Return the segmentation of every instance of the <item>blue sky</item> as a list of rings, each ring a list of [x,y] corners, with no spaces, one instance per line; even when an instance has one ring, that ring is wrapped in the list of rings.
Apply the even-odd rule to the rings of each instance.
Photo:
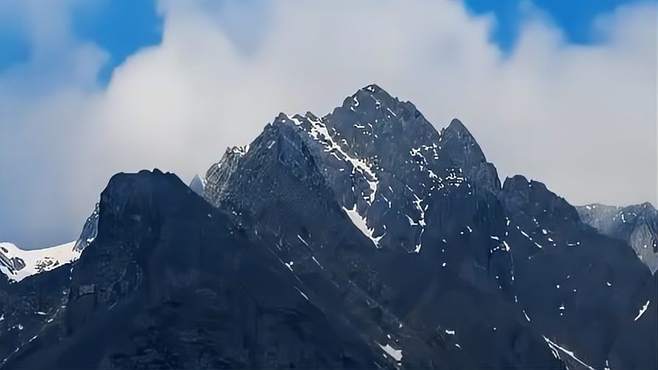
[[[404,0],[327,0],[51,0],[46,5],[40,0],[0,0],[0,239],[31,249],[73,240],[112,174],[156,167],[174,172],[185,180],[204,172],[229,146],[249,143],[278,112],[325,114],[359,88],[374,82],[402,100],[411,100],[439,130],[456,117],[466,124],[503,177],[520,173],[543,182],[575,204],[594,202],[625,204],[656,200],[656,27],[657,1],[644,0]]]
[[[97,1],[74,3],[69,10],[72,21],[72,29],[74,36],[80,41],[92,42],[109,53],[109,59],[99,73],[99,80],[106,83],[109,78],[111,71],[129,56],[141,48],[159,44],[162,36],[162,17],[158,14],[156,0],[95,0]],[[19,22],[12,22],[0,17],[3,21],[0,25],[0,72],[10,67],[27,61],[30,57],[31,48],[28,30]]]
[[[158,14],[156,0],[98,0],[93,2],[83,2],[72,6],[73,29],[75,37],[82,41],[91,41],[109,53],[109,59],[99,72],[99,81],[104,84],[109,80],[112,70],[129,56],[141,48],[160,44],[162,35],[162,16]],[[578,0],[574,1],[560,0],[464,0],[465,7],[474,15],[493,14],[497,23],[489,38],[504,52],[509,52],[513,49],[518,38],[521,25],[524,20],[524,12],[530,5],[544,12],[562,31],[566,41],[577,44],[589,44],[599,41],[591,30],[592,21],[599,15],[612,11],[621,5],[636,3],[648,0]],[[0,72],[29,59],[31,46],[25,29],[19,24],[12,22],[3,22],[0,26]],[[263,6],[259,0],[246,0],[255,12],[257,7]]]
[[[591,23],[597,16],[612,11],[620,6],[639,2],[643,0],[535,0],[531,1],[513,0],[465,0],[467,7],[476,14],[492,12],[496,17],[498,24],[491,37],[504,51],[513,48],[519,33],[519,28],[524,18],[523,13],[529,4],[543,11],[563,32],[567,40],[572,43],[587,44],[599,41],[591,31]]]
[[[130,55],[140,48],[160,44],[162,35],[162,17],[157,13],[155,0],[106,0],[97,5],[83,5],[78,7],[75,12],[73,29],[77,37],[84,40],[89,40],[95,43],[110,53],[110,59],[100,73],[99,78],[104,81],[108,79],[113,68],[120,64]]]

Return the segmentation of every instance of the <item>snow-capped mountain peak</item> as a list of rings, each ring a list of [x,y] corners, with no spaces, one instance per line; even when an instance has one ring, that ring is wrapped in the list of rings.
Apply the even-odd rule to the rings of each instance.
[[[10,281],[15,282],[21,281],[25,278],[42,272],[51,270],[61,265],[75,261],[79,258],[81,251],[75,249],[76,241],[41,249],[31,250],[24,250],[11,243],[3,242],[0,243],[0,271],[6,275]]]
[[[0,283],[0,367],[42,369],[42,358],[50,358],[57,369],[162,367],[189,368],[268,368],[505,369],[650,369],[655,363],[657,274],[652,275],[624,242],[606,237],[581,221],[575,208],[541,182],[518,175],[507,179],[502,188],[495,169],[465,125],[455,119],[439,133],[412,104],[392,97],[377,85],[369,85],[346,98],[343,105],[324,116],[279,113],[249,146],[228,148],[219,162],[188,187],[174,175],[155,170],[113,176],[76,244],[39,258],[10,245],[3,249],[6,273],[41,271],[55,267],[52,255],[61,250],[64,260],[84,249],[74,268],[54,268],[16,284]],[[650,207],[614,212],[624,226]],[[71,356],[71,344],[82,344],[86,350]],[[203,192],[203,200],[189,189]]]

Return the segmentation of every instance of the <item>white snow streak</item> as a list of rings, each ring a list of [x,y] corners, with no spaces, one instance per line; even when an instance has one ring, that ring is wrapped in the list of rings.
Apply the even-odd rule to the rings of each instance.
[[[8,277],[11,282],[17,282],[29,276],[53,269],[64,264],[75,261],[79,258],[80,252],[74,250],[75,241],[68,243],[43,249],[31,250],[23,250],[11,243],[0,243],[0,255],[4,255],[7,259],[11,260],[15,258],[22,260],[26,266],[17,270],[9,268],[0,260],[0,271]]]
[[[370,191],[364,199],[369,207],[373,203],[378,189],[379,181],[377,176],[374,171],[365,159],[356,158],[347,153],[333,138],[330,134],[325,124],[320,120],[307,116],[305,117],[311,124],[309,135],[323,146],[325,152],[330,153],[340,160],[350,163],[352,167],[352,175],[360,173],[368,184]],[[367,226],[367,218],[359,213],[355,203],[351,209],[343,208],[351,220],[353,224],[379,248],[379,240],[384,236],[374,237],[374,229]],[[296,125],[301,126],[300,120],[295,117],[291,118],[289,117]]]
[[[651,303],[649,299],[645,304],[640,310],[638,314],[634,319],[634,321],[636,321],[640,319],[646,311]]]
[[[366,217],[360,215],[356,209],[356,205],[351,209],[343,208],[354,225],[368,238],[373,241],[374,245],[379,249],[379,242],[383,235],[374,238],[374,228],[369,228],[367,225],[367,221]]]
[[[553,352],[554,356],[559,359],[561,359],[559,355],[559,351],[563,352],[570,357],[583,366],[590,370],[596,370],[581,360],[571,351],[560,346],[544,336],[542,336],[550,348]]]
[[[308,301],[310,301],[308,296],[301,290],[299,288],[295,287],[295,288],[300,294],[304,298]]]
[[[377,345],[387,354],[398,362],[400,362],[401,361],[403,357],[402,350],[400,350],[393,348],[390,344],[382,345],[376,342]]]

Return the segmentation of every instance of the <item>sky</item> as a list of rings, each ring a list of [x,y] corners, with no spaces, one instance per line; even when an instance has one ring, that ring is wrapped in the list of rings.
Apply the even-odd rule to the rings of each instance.
[[[46,3],[36,0],[8,0],[0,2],[0,241],[11,241],[24,248],[36,248],[75,240],[111,174],[155,167],[174,172],[187,181],[219,159],[227,146],[249,143],[280,111],[327,113],[359,88],[375,82],[399,99],[412,101],[439,130],[456,116],[470,129],[503,178],[519,173],[546,183],[548,187],[574,204],[599,202],[618,205],[657,200],[656,108],[657,2],[645,0],[439,0],[337,0],[329,2],[294,0],[53,0]]]

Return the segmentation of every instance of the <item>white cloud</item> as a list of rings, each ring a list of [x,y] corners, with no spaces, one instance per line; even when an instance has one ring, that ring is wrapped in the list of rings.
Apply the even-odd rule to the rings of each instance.
[[[534,9],[524,24],[518,49],[506,57],[488,40],[493,18],[468,16],[460,3],[449,1],[341,1],[321,2],[275,1],[255,15],[235,2],[228,8],[199,3],[171,1],[160,3],[165,19],[163,44],[137,52],[115,71],[107,90],[94,89],[93,76],[103,61],[103,53],[89,46],[70,43],[58,50],[78,51],[51,69],[65,73],[84,71],[58,81],[38,98],[11,93],[22,79],[34,80],[37,73],[29,68],[0,75],[0,100],[13,101],[0,109],[0,166],[8,168],[0,181],[0,200],[12,199],[12,203],[0,210],[0,220],[7,219],[9,210],[20,229],[0,226],[0,235],[47,231],[53,214],[61,214],[60,232],[76,233],[111,173],[156,167],[175,172],[188,179],[219,158],[226,146],[249,142],[279,111],[327,113],[347,95],[374,81],[392,94],[411,101],[439,128],[458,116],[474,134],[503,176],[522,173],[543,181],[575,203],[593,202],[628,203],[656,199],[656,5],[646,4],[623,8],[599,20],[595,27],[605,41],[591,47],[565,44],[558,30]]]

